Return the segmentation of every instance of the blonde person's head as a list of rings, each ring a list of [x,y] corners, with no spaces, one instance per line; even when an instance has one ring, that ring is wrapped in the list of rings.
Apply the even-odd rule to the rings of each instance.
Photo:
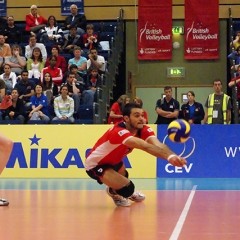
[[[121,111],[123,111],[123,107],[124,108],[126,104],[130,102],[130,99],[128,95],[121,95],[118,99],[117,101],[120,107]]]

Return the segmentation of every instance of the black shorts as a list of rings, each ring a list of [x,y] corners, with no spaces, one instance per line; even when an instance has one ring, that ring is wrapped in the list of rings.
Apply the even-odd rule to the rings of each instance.
[[[100,184],[104,184],[101,181],[99,177],[100,177],[104,174],[105,170],[110,168],[117,172],[120,170],[123,165],[123,164],[122,160],[121,162],[115,165],[106,164],[97,166],[96,167],[91,169],[87,171],[86,172],[90,177],[96,180]]]

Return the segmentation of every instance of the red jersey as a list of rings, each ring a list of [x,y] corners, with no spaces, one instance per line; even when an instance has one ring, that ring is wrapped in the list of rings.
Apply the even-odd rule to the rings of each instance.
[[[43,68],[41,72],[41,82],[43,81],[43,77],[46,72],[50,73],[50,74],[52,77],[53,82],[58,86],[60,86],[62,83],[62,77],[63,79],[62,70],[60,68],[54,67],[54,69],[50,68],[50,66]]]
[[[113,103],[113,104],[110,110],[111,111],[112,111],[117,115],[122,115],[122,113],[119,105],[118,102],[117,102]],[[108,124],[112,123],[114,124],[119,123],[123,121],[123,118],[115,118],[109,117],[108,120]]]
[[[97,142],[89,153],[86,159],[85,166],[86,170],[89,170],[99,165],[108,164],[115,165],[122,161],[123,158],[133,150],[124,144],[129,138],[134,137],[132,133],[127,130],[124,121],[121,124],[115,125],[106,132]],[[142,138],[145,142],[151,137],[155,137],[153,130],[149,127],[144,125],[142,129],[138,131],[135,137]]]

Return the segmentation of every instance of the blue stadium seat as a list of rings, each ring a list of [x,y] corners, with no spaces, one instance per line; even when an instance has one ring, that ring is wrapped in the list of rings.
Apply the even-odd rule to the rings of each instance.
[[[64,57],[66,61],[67,65],[69,60],[70,59],[74,57],[70,54],[64,53],[60,53],[59,55]]]
[[[76,119],[74,123],[77,124],[93,124],[93,120],[91,119]]]
[[[0,123],[1,124],[12,124],[10,125],[15,124],[21,124],[21,121],[19,120],[2,120]]]
[[[91,105],[80,105],[77,112],[77,118],[80,119],[86,119],[84,120],[88,119],[89,121],[89,119],[93,120],[93,106]]]
[[[57,125],[62,124],[73,124],[68,120],[54,120],[49,123],[51,124],[59,124]]]
[[[117,22],[103,22],[102,25],[102,32],[114,32],[114,27],[117,26]]]
[[[114,37],[114,32],[102,32],[99,37],[99,41],[109,41],[110,42],[112,37]]]
[[[36,125],[41,124],[48,124],[48,122],[40,120],[28,120],[27,124],[38,124]]]

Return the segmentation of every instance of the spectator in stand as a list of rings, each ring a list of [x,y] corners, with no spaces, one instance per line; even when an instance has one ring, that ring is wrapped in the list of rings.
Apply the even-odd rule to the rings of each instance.
[[[43,82],[43,77],[46,72],[49,72],[52,77],[53,82],[56,83],[57,86],[60,86],[62,83],[62,77],[63,79],[62,71],[61,69],[56,67],[57,57],[53,55],[49,58],[49,62],[50,64],[49,66],[42,69],[41,74],[41,82]]]
[[[50,105],[52,104],[54,99],[55,99],[55,97],[59,95],[58,92],[58,86],[54,83],[53,82],[52,78],[49,72],[46,72],[43,77],[43,81],[42,85],[43,89],[43,93],[46,97],[47,95],[48,105]]]
[[[39,15],[38,12],[37,7],[36,5],[32,5],[30,8],[30,14],[26,15],[26,26],[25,30],[28,32],[38,32],[38,31],[46,26],[47,21],[44,17]]]
[[[31,120],[40,120],[44,121],[48,123],[50,120],[50,119],[47,106],[47,97],[43,94],[43,90],[41,85],[40,84],[36,84],[35,89],[35,94],[30,98],[32,110],[29,114],[30,121]]]
[[[83,102],[83,104],[88,105],[93,105],[94,100],[96,100],[96,92],[97,88],[101,87],[101,78],[99,74],[98,75],[98,70],[93,68],[91,72],[87,78],[86,82],[84,86],[83,97],[82,96]]]
[[[7,19],[7,24],[2,28],[1,33],[2,34],[4,35],[6,43],[14,43],[14,44],[22,42],[21,41],[21,29],[18,27],[14,25],[14,20],[13,16],[8,16]]]
[[[0,57],[3,57],[4,58],[8,56],[11,56],[11,50],[9,44],[5,43],[5,37],[2,35],[0,35]]]
[[[90,54],[88,55],[89,59],[87,61],[87,72],[90,73],[92,69],[96,69],[96,68],[98,69],[98,73],[101,74],[105,73],[105,60],[103,56],[98,55],[97,49],[96,48],[92,48],[90,51]]]
[[[77,113],[77,111],[80,105],[82,93],[84,89],[82,87],[80,83],[78,83],[74,73],[68,73],[67,78],[67,82],[62,85],[63,86],[67,86],[68,88],[68,95],[73,98],[74,102],[74,113]]]
[[[17,89],[15,88],[13,88],[11,92],[12,102],[12,106],[8,107],[5,111],[5,120],[20,120],[20,122],[22,125],[25,121],[25,117],[24,117],[26,113],[25,114],[24,104],[22,100],[22,99],[19,98],[19,94]]]
[[[4,80],[6,87],[8,96],[9,95],[10,95],[12,90],[16,84],[17,80],[16,74],[15,73],[11,71],[11,66],[9,64],[5,64],[3,70],[4,68],[4,73],[0,75],[0,78]]]
[[[67,69],[67,64],[65,58],[63,56],[59,55],[59,47],[57,45],[53,45],[52,48],[51,53],[52,51],[52,55],[57,57],[56,67],[61,69],[63,74],[65,74],[65,73]],[[47,67],[50,66],[50,62],[49,59],[51,58],[47,58],[45,66]]]
[[[78,69],[78,73],[82,76],[86,76],[87,72],[86,70],[87,66],[87,60],[86,58],[81,56],[81,48],[79,47],[75,47],[74,50],[74,58],[70,59],[68,63],[68,67],[69,69],[72,64],[73,64],[77,65]]]
[[[143,103],[143,102],[141,98],[137,97],[134,98],[134,103],[136,103],[140,105],[142,109]],[[146,111],[144,110],[143,110],[144,124],[148,124],[148,116]]]
[[[48,19],[46,27],[40,30],[40,34],[39,38],[40,38],[39,42],[44,43],[49,43],[61,45],[63,44],[63,33],[62,29],[58,27],[56,19],[53,15],[50,15]]]
[[[181,118],[185,120],[190,124],[201,124],[201,122],[204,118],[205,113],[203,107],[201,103],[195,101],[195,93],[192,91],[188,91],[187,95],[188,101],[187,103],[182,105],[181,108],[181,110],[179,114],[179,118]]]
[[[0,78],[0,102],[1,104],[2,100],[6,94],[6,85],[3,79]],[[1,110],[0,112],[1,114]]]
[[[68,95],[68,88],[66,85],[62,85],[60,89],[61,95],[55,98],[54,101],[54,110],[56,117],[54,117],[52,121],[59,120],[67,120],[71,123],[73,123],[75,119],[74,119],[73,115],[74,113],[74,100],[69,96]]]
[[[27,61],[27,69],[29,74],[29,78],[33,78],[40,79],[42,69],[43,69],[45,64],[42,55],[41,50],[37,47],[36,46],[33,50],[31,58],[30,57]]]
[[[23,70],[21,74],[21,76],[20,80],[15,86],[15,88],[17,88],[19,94],[19,98],[22,99],[25,106],[28,107],[30,106],[30,97],[34,95],[34,93],[35,85],[33,81],[29,80],[28,79],[28,72],[27,70]]]
[[[240,31],[238,31],[236,32],[236,36],[235,40],[234,40],[230,42],[230,47],[232,47],[233,46],[236,51],[237,49],[240,45]]]
[[[76,5],[74,4],[73,3],[70,7],[70,9],[71,15],[67,16],[64,23],[64,26],[66,30],[70,30],[72,26],[76,26],[77,28],[77,34],[81,35],[82,34],[85,32],[86,26],[86,18],[84,14],[80,14],[78,13],[78,9]],[[65,34],[69,32],[65,31],[64,31]]]
[[[126,95],[121,95],[118,99],[111,107],[108,119],[108,124],[114,124],[119,123],[123,121],[123,117],[122,112],[126,104],[130,102],[130,98]]]
[[[234,59],[235,61],[235,66],[234,64],[235,70],[236,72],[240,63],[240,47],[239,45],[236,49],[236,51],[233,51],[235,52],[230,54],[229,53],[228,58],[232,60]],[[230,68],[233,69],[233,66]]]
[[[14,44],[11,48],[11,50],[12,56],[10,56],[5,58],[5,64],[6,64],[10,65],[12,69],[10,69],[18,75],[20,75],[23,69],[26,65],[26,60],[24,56],[20,56],[22,55],[22,50],[20,46],[16,44]]]
[[[79,75],[78,70],[78,69],[77,65],[73,64],[69,67],[69,71],[66,72],[63,77],[63,83],[65,83],[67,78],[68,73],[70,73],[70,72],[75,74],[75,78],[76,78],[78,83],[80,83],[84,88],[85,83],[83,78]]]
[[[64,43],[60,50],[64,53],[74,54],[73,53],[74,48],[81,45],[81,36],[77,34],[76,33],[77,29],[76,26],[71,26],[70,29],[70,33],[65,35],[64,36]]]
[[[38,47],[40,50],[41,51],[44,62],[45,62],[47,58],[47,54],[46,47],[41,43],[37,43],[36,37],[35,35],[31,35],[29,38],[29,45],[25,46],[25,56],[28,60],[32,55],[32,52],[34,48]]]
[[[239,110],[239,115],[240,113],[240,64],[237,69],[238,75],[236,78],[237,94],[237,98]],[[232,78],[230,82],[228,84],[229,87],[231,88],[235,86],[235,78]]]
[[[84,53],[89,54],[91,49],[93,48],[97,49],[98,45],[98,37],[95,33],[94,35],[94,26],[93,24],[89,24],[86,26],[87,32],[88,33],[83,34],[82,38],[83,40],[83,49]]]

